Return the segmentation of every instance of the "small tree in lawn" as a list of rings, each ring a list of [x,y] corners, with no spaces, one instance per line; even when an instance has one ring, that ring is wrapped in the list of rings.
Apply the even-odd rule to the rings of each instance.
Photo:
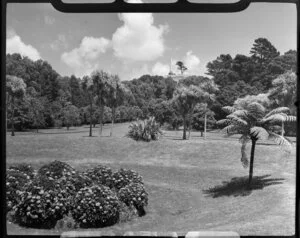
[[[287,111],[288,113],[290,108],[282,107],[274,109],[267,113],[264,106],[257,102],[253,102],[238,108],[227,106],[222,109],[230,114],[224,119],[218,121],[217,123],[220,125],[227,125],[222,129],[228,136],[236,134],[242,134],[239,140],[242,144],[241,150],[242,156],[241,161],[245,169],[249,164],[246,152],[246,146],[248,142],[251,142],[251,149],[250,160],[249,175],[248,186],[251,187],[251,183],[253,175],[253,169],[255,148],[257,140],[263,140],[269,139],[273,140],[278,144],[290,150],[291,142],[286,138],[273,132],[273,126],[284,121],[295,121],[296,117],[287,115]]]
[[[75,106],[71,104],[68,104],[63,110],[63,120],[65,125],[66,125],[68,131],[70,127],[78,123],[79,117],[80,119],[80,114],[79,109]]]
[[[196,104],[207,100],[212,96],[210,94],[199,87],[192,85],[188,87],[180,85],[182,86],[178,87],[174,93],[173,102],[175,107],[181,115],[183,120],[183,140],[187,139],[186,138],[187,123],[187,119],[193,114]]]
[[[6,88],[7,104],[7,108],[9,109],[11,116],[10,120],[11,124],[11,135],[14,136],[15,134],[14,130],[14,126],[15,108],[18,100],[20,100],[24,97],[26,90],[26,85],[22,79],[18,77],[9,75],[6,75]]]
[[[45,125],[45,115],[44,117],[45,105],[44,107],[46,100],[44,97],[40,97],[39,95],[33,87],[31,87],[27,89],[27,95],[26,99],[28,107],[28,116],[31,120],[34,128],[35,126],[37,134],[39,128]]]
[[[113,133],[113,129],[116,113],[116,108],[124,103],[124,99],[126,94],[128,90],[122,83],[117,75],[112,75],[110,78],[109,82],[108,91],[108,104],[111,108],[111,128],[110,135],[111,137]]]
[[[94,86],[92,78],[86,76],[83,78],[82,87],[83,91],[85,92],[88,97],[89,105],[89,118],[90,126],[89,135],[91,138],[92,134],[92,128],[93,114],[93,110],[94,92]]]

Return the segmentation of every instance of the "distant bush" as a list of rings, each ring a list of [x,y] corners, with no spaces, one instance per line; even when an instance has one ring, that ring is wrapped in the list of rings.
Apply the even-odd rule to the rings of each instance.
[[[131,183],[126,186],[122,188],[118,191],[118,198],[128,206],[134,206],[138,212],[139,216],[141,216],[145,215],[145,211],[144,209],[148,204],[148,195],[143,185],[139,183]]]
[[[133,122],[129,127],[129,131],[127,135],[128,137],[138,141],[140,140],[150,142],[148,141],[154,140],[158,140],[160,135],[162,135],[162,131],[160,130],[160,126],[158,122],[156,122],[154,117],[150,117],[152,118],[140,121]]]
[[[98,185],[103,185],[112,188],[113,186],[112,174],[113,174],[112,170],[106,166],[98,165],[97,167],[89,169],[84,173],[84,175],[91,179],[94,183]]]
[[[79,226],[83,228],[96,228],[103,227],[115,224],[119,221],[120,205],[118,198],[108,187],[99,185],[101,186],[95,186],[83,188],[79,190],[74,199],[73,204],[73,208],[71,212],[74,219]]]
[[[137,172],[133,170],[129,170],[121,168],[117,172],[113,173],[113,187],[117,189],[118,190],[126,186],[131,183],[139,183],[143,184],[143,182],[142,178]]]

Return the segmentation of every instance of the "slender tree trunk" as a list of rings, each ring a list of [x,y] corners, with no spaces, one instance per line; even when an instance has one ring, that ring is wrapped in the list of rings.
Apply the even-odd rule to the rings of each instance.
[[[183,132],[183,140],[186,140],[186,116],[184,116],[183,119],[183,127],[184,125]]]
[[[253,169],[254,159],[255,147],[256,143],[256,139],[252,139],[251,153],[250,158],[249,174],[248,187],[251,188],[251,184],[253,175]]]
[[[189,121],[189,130],[188,139],[190,139],[191,132],[192,126],[192,116],[190,116]]]
[[[101,104],[100,107],[100,137],[102,135],[103,127],[103,121],[104,109],[104,105]]]
[[[37,134],[38,132],[38,127],[37,125],[36,132]]]
[[[282,121],[282,125],[281,136],[284,136],[284,121]]]
[[[11,128],[12,132],[11,130],[11,136],[15,136],[14,127],[14,97],[12,97],[12,105],[11,109],[12,107],[11,118]]]
[[[204,140],[206,140],[206,135],[207,121],[207,115],[205,112],[204,121]]]
[[[92,137],[92,100],[90,100],[90,125],[89,136]]]
[[[113,134],[113,130],[115,115],[115,107],[112,107],[112,112],[111,123],[111,127],[110,136],[114,135]]]

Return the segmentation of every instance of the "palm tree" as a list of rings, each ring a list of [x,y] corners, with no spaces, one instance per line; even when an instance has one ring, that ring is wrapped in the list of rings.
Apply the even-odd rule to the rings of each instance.
[[[181,74],[185,73],[183,72],[187,70],[187,68],[182,61],[178,61],[177,63],[176,61],[176,66],[177,64],[178,68],[181,72]]]
[[[17,76],[6,75],[6,89],[7,103],[10,109],[11,115],[10,122],[11,120],[11,136],[15,136],[14,127],[15,108],[18,100],[22,99],[24,97],[26,90],[26,85],[22,78],[16,77]]]
[[[223,110],[229,114],[226,118],[218,121],[217,124],[226,126],[223,130],[228,136],[236,134],[241,134],[240,141],[242,145],[241,150],[242,156],[241,161],[244,167],[248,167],[249,162],[246,153],[246,144],[251,141],[251,150],[250,159],[249,176],[248,185],[250,189],[251,184],[253,173],[253,168],[255,148],[257,140],[269,139],[273,140],[278,144],[290,151],[291,147],[291,141],[285,137],[284,137],[273,132],[274,126],[283,121],[295,121],[297,117],[287,115],[289,108],[283,107],[276,108],[267,113],[265,108],[261,104],[256,102],[252,102],[242,108],[231,107],[229,106],[223,107]]]

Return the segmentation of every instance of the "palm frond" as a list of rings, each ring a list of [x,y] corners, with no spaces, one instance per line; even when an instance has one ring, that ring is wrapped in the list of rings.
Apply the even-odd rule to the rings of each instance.
[[[228,106],[224,106],[226,107],[222,107],[223,111],[227,112],[225,113],[230,113],[230,114],[236,111],[237,109],[234,107]]]
[[[227,125],[231,123],[231,120],[227,119],[222,119],[216,122],[218,125]]]
[[[252,127],[250,130],[250,136],[251,136],[258,139],[268,139],[269,135],[269,132],[265,129],[263,127],[259,127],[255,126],[257,127]]]
[[[264,106],[259,103],[255,102],[253,102],[248,105],[247,104],[247,108],[248,114],[249,114],[253,117],[257,119],[260,119],[264,117],[265,110]]]
[[[246,121],[232,114],[231,114],[227,116],[227,119],[229,119],[235,124],[243,126],[247,126],[248,124]]]
[[[238,117],[246,119],[247,117],[248,119],[248,112],[245,110],[239,109],[241,110],[237,110],[231,114],[234,115]]]
[[[236,125],[229,125],[227,126],[221,130],[221,132],[226,134],[229,135],[237,134],[240,128]]]
[[[296,116],[294,116],[288,115],[284,113],[277,113],[263,119],[262,122],[270,122],[274,123],[279,122],[292,122],[297,120]]]
[[[274,141],[274,142],[282,147],[286,152],[290,152],[292,148],[292,142],[288,139],[284,137],[273,132],[269,132],[269,139]]]
[[[280,113],[286,113],[290,112],[290,109],[287,107],[279,107],[277,108],[276,108],[272,110],[265,116],[266,118],[272,115]]]
[[[244,168],[247,168],[249,164],[249,162],[246,151],[246,146],[248,141],[246,140],[244,140],[242,144],[241,151],[242,156],[241,159],[242,164]]]
[[[285,121],[288,122],[292,122],[297,121],[297,120],[296,116],[286,115]]]

